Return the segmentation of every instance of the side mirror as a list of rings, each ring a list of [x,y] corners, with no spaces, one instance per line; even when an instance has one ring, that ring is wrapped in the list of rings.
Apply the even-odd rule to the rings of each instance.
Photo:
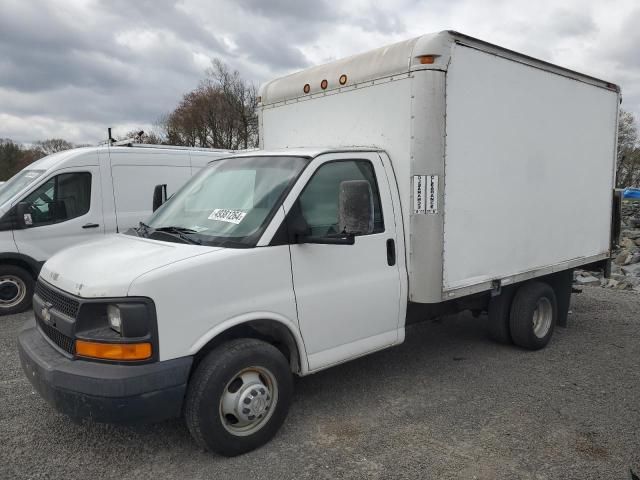
[[[153,198],[153,203],[152,208],[154,213],[167,199],[167,184],[159,184],[154,187]]]
[[[33,225],[33,220],[31,214],[29,211],[30,204],[26,202],[20,202],[15,206],[17,228],[21,228],[22,229],[27,228]]]
[[[368,181],[364,180],[341,181],[339,192],[338,229],[342,234],[355,235],[361,235],[372,234],[374,227],[374,216],[373,197],[371,187]]]
[[[311,229],[302,215],[300,203],[297,201],[291,209],[287,218],[288,224],[288,235],[290,244],[301,244],[305,243],[322,244],[347,245],[353,245],[355,240],[353,235],[347,234],[337,234],[329,236],[315,236],[311,235]]]

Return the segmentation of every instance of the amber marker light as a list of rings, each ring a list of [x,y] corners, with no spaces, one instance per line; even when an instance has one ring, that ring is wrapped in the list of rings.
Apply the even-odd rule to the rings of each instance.
[[[303,88],[304,93],[307,94],[310,92],[310,84],[305,84]]]
[[[151,358],[152,352],[151,344],[147,342],[143,343],[113,343],[93,342],[81,340],[76,340],[76,355],[82,357],[99,359],[127,361],[144,360]]]
[[[431,55],[423,55],[418,57],[419,59],[420,64],[433,64],[435,61],[435,56]]]
[[[347,76],[346,74],[342,74],[339,78],[339,81],[340,85],[345,85],[347,82]]]
[[[320,85],[323,90],[327,89],[328,85],[328,81],[325,79],[323,79]]]

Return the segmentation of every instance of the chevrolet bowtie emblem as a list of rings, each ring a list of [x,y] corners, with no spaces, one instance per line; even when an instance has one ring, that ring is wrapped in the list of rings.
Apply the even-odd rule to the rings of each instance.
[[[41,312],[41,316],[44,322],[49,325],[54,326],[55,326],[55,322],[52,317],[50,312],[51,304],[47,303],[42,307]]]

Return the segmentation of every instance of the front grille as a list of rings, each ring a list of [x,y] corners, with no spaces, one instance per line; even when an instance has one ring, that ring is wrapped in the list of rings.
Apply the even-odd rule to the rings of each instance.
[[[73,355],[74,353],[74,340],[67,336],[62,333],[55,328],[47,324],[41,319],[39,317],[35,317],[37,318],[38,325],[44,334],[55,344],[63,350]]]
[[[77,315],[79,307],[79,302],[49,287],[39,280],[35,287],[35,292],[44,302],[49,303],[58,311],[70,317],[75,319]]]

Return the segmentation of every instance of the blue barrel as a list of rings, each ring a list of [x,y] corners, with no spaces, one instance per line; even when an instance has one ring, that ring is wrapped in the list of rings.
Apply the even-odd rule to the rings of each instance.
[[[623,192],[623,199],[636,200],[640,200],[640,189],[638,188],[625,188]]]

